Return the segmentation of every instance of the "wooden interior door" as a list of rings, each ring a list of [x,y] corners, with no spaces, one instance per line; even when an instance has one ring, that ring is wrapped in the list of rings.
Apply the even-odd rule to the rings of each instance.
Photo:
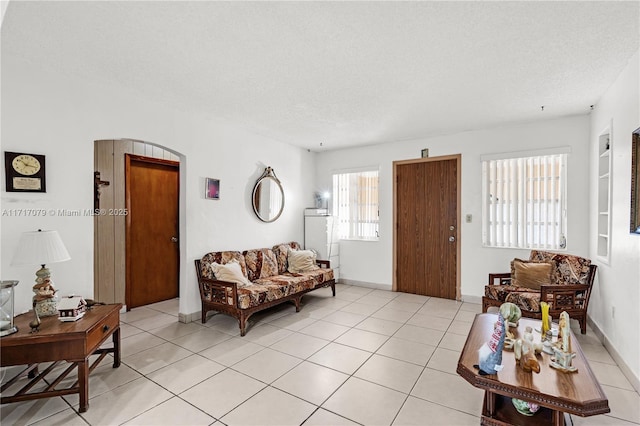
[[[178,209],[179,183],[179,163],[171,161],[126,154],[125,159],[125,196],[128,212],[126,224],[126,267],[127,271],[126,294],[126,304],[128,309],[177,297],[179,293]]]
[[[460,299],[460,234],[459,230],[460,216],[460,167],[461,155],[455,155],[394,162],[394,275],[393,290],[398,291],[450,299]]]

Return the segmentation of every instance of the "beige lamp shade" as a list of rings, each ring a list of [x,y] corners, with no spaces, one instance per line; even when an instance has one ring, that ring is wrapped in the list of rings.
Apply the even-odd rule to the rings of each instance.
[[[57,231],[51,230],[24,232],[21,237],[15,254],[11,264],[15,266],[26,265],[42,265],[70,260],[71,258]]]

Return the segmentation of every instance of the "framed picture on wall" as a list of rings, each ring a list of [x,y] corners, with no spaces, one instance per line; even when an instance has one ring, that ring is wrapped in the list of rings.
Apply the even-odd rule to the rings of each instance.
[[[205,191],[205,198],[208,199],[218,200],[220,192],[220,180],[211,178],[206,178]]]

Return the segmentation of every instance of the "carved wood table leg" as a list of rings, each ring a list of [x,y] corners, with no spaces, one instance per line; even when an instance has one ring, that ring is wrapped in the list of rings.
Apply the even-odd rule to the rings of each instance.
[[[491,417],[495,416],[495,395],[494,393],[489,391],[485,391],[485,403],[484,401],[485,409],[485,415]]]
[[[554,410],[552,413],[552,422],[553,426],[563,426],[565,425],[564,418],[564,413],[560,411]]]

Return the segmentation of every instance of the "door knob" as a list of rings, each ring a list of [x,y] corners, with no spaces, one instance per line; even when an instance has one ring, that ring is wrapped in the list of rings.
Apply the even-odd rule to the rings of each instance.
[[[178,242],[178,238],[174,236],[171,237],[171,242],[177,243]]]
[[[453,242],[455,241],[455,237],[454,236],[450,236],[449,238],[449,242]]]

